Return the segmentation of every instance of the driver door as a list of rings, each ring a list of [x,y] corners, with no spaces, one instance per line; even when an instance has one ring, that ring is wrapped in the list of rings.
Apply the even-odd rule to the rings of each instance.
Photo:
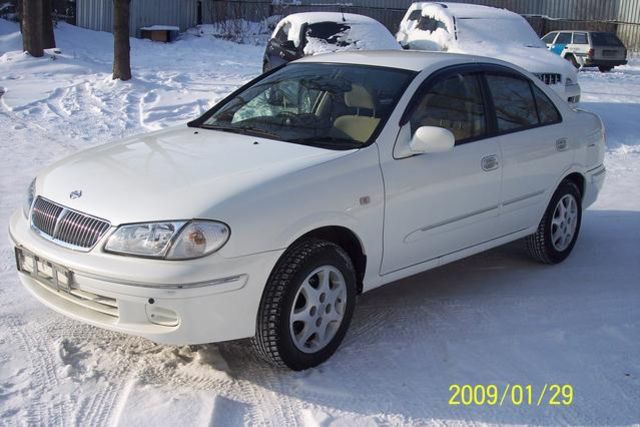
[[[429,78],[428,83],[418,90],[417,101],[410,104],[415,106],[401,130],[396,145],[406,144],[419,126],[434,126],[446,128],[454,134],[456,144],[450,152],[419,154],[401,158],[396,155],[382,164],[385,186],[384,249],[381,273],[386,274],[439,258],[495,238],[500,195],[501,175],[500,148],[496,139],[488,136],[488,116],[483,98],[481,76],[477,73],[452,70],[433,78]]]

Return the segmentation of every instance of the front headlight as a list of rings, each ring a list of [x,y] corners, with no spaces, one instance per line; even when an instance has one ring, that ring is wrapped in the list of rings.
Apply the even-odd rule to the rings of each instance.
[[[120,226],[110,237],[105,246],[105,251],[121,254],[170,259],[190,259],[207,255],[221,248],[228,240],[230,233],[229,228],[223,223],[205,220],[194,220],[192,221],[176,221],[134,224]]]
[[[30,184],[27,190],[23,206],[23,213],[25,218],[29,218],[31,208],[35,197],[36,179],[34,178]]]

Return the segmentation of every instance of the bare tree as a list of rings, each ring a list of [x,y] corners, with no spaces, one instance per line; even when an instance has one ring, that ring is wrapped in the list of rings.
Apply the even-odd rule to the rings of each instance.
[[[44,56],[43,45],[42,29],[43,25],[43,15],[42,0],[23,0],[22,5],[22,23],[21,27],[23,42],[23,50],[27,52],[34,57],[40,57]]]
[[[131,79],[130,56],[129,27],[130,5],[130,0],[113,0],[114,4],[114,25],[113,29],[114,39],[114,52],[113,75],[113,79],[120,79],[125,81]]]
[[[50,48],[55,48],[56,46],[54,32],[53,13],[52,0],[42,0],[43,16],[43,25],[42,29],[43,35],[43,46],[45,49]]]

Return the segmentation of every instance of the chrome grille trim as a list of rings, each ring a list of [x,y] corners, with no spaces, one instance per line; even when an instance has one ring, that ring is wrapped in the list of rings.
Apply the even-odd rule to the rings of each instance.
[[[537,77],[543,82],[548,85],[558,84],[562,83],[562,78],[561,74],[557,73],[535,73],[536,77]]]
[[[42,197],[38,197],[33,205],[31,213],[31,227],[44,238],[60,245],[73,249],[87,251],[94,247],[101,237],[110,229],[111,225],[108,221],[98,218],[67,208]]]

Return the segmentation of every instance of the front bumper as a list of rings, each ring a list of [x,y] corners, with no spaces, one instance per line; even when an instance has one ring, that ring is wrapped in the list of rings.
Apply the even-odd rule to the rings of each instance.
[[[621,65],[626,65],[628,61],[625,58],[624,60],[620,59],[598,59],[586,57],[584,62],[584,66],[589,67],[603,66],[606,67],[613,67]]]
[[[72,272],[73,280],[70,290],[65,286],[58,290],[41,277],[23,271],[18,274],[23,285],[41,302],[56,311],[71,318],[103,328],[143,337],[159,343],[179,345],[211,343],[254,336],[257,313],[264,286],[271,271],[283,251],[279,250],[235,258],[225,258],[217,254],[200,259],[185,261],[164,261],[121,256],[104,253],[99,247],[88,253],[78,252],[61,247],[38,236],[32,231],[20,210],[11,217],[9,231],[14,246],[45,261],[43,263],[62,267]]]

